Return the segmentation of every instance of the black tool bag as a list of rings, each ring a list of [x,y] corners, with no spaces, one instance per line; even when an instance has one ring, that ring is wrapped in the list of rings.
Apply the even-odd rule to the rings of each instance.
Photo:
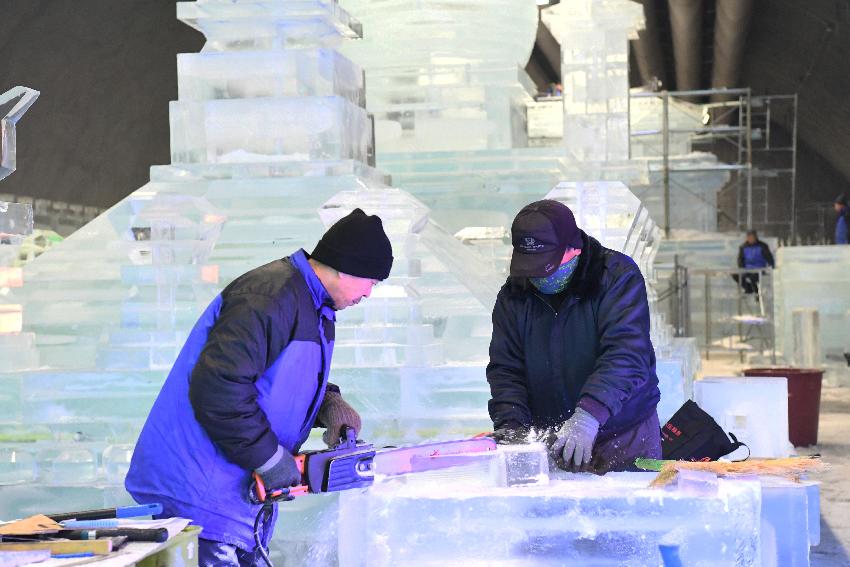
[[[736,437],[730,431],[729,438],[716,421],[693,401],[689,399],[670,419],[661,429],[662,443],[662,455],[664,460],[714,461],[732,452],[745,444],[738,441]]]

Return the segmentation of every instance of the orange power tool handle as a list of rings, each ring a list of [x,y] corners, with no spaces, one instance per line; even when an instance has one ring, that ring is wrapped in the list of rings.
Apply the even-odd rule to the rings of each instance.
[[[282,496],[294,497],[304,495],[309,493],[309,488],[306,484],[302,484],[287,488],[275,490],[269,494],[261,477],[257,472],[253,473],[254,486],[257,500],[261,503],[265,503],[267,499],[276,499]],[[302,482],[306,464],[306,456],[298,454],[294,458],[297,467],[302,476]]]

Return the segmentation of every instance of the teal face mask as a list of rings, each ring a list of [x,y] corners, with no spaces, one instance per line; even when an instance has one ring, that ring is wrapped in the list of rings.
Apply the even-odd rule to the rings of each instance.
[[[560,265],[558,269],[550,275],[545,277],[530,278],[531,284],[542,293],[549,295],[557,294],[565,290],[578,264],[579,256],[577,255],[567,262]]]

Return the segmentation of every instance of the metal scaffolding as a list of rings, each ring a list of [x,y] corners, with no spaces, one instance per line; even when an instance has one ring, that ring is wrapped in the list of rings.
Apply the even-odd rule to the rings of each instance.
[[[629,143],[639,137],[660,137],[659,153],[662,163],[664,202],[663,228],[669,237],[670,227],[670,191],[679,188],[687,190],[686,182],[676,180],[676,174],[715,170],[730,171],[731,179],[724,191],[733,193],[735,202],[733,213],[718,211],[718,217],[726,216],[727,224],[733,224],[737,230],[757,229],[768,234],[783,235],[793,243],[797,238],[796,172],[797,94],[753,96],[750,88],[738,89],[712,89],[681,91],[631,92],[631,99],[656,97],[662,101],[660,128],[634,131],[629,123]],[[713,152],[719,160],[715,165],[670,165],[670,136],[689,136],[691,149]],[[671,105],[678,104],[701,107],[702,122],[686,128],[670,126]],[[770,206],[770,196],[778,194],[784,183],[790,193],[790,210]],[[719,98],[723,101],[700,104],[694,100],[715,100]]]

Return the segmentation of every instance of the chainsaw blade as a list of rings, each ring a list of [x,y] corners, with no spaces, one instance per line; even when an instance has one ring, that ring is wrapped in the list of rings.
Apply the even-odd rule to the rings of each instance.
[[[494,451],[498,448],[494,439],[487,437],[438,442],[384,450],[377,452],[374,459],[374,468],[376,474],[391,476],[424,471],[443,469],[467,463],[468,459],[454,459],[445,457]]]

